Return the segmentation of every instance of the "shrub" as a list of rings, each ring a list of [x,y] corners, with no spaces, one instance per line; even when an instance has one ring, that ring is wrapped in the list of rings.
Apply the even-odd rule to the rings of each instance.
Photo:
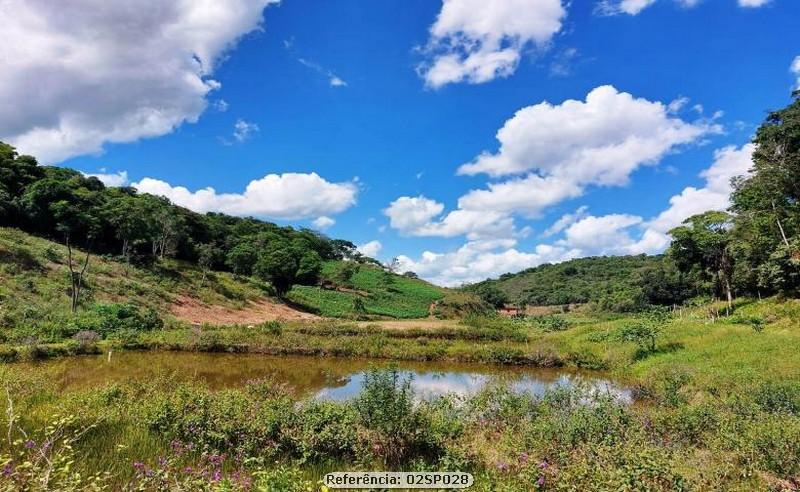
[[[779,382],[769,381],[761,385],[755,393],[755,401],[763,410],[772,413],[783,413],[795,415],[800,414],[800,385],[793,382]]]
[[[97,332],[90,330],[82,330],[75,334],[72,338],[78,342],[82,347],[86,347],[95,343],[101,339],[101,336]]]
[[[534,318],[539,327],[541,327],[544,331],[549,332],[563,331],[568,329],[572,325],[567,320],[561,317],[553,315],[548,315],[546,316],[538,316]]]

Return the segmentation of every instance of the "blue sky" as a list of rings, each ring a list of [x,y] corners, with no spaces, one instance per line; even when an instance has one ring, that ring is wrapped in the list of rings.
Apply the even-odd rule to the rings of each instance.
[[[746,171],[752,147],[746,144],[768,110],[786,106],[800,76],[800,3],[793,0],[632,0],[597,2],[549,0],[416,0],[400,2],[227,0],[216,2],[145,1],[147,8],[126,10],[123,3],[90,7],[87,0],[57,11],[45,2],[18,1],[1,5],[4,16],[19,19],[0,55],[0,137],[50,163],[73,167],[117,184],[125,182],[201,211],[217,210],[295,225],[317,227],[332,236],[350,239],[383,261],[399,256],[403,266],[439,283],[453,285],[577,256],[661,252],[668,241],[665,232],[691,213],[727,206],[728,178]]]

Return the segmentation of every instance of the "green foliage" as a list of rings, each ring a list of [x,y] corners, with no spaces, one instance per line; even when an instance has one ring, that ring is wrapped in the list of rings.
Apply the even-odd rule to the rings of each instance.
[[[636,344],[642,352],[652,352],[656,350],[656,344],[658,340],[663,334],[665,322],[665,318],[661,311],[656,310],[641,316],[634,321],[624,324],[619,330],[617,334],[618,338],[622,341],[631,342]]]
[[[547,332],[554,332],[566,330],[570,327],[570,323],[562,317],[554,315],[547,316],[543,316],[533,317],[537,325]]]
[[[216,213],[198,214],[172,204],[166,198],[137,193],[133,188],[105,187],[100,181],[70,169],[38,166],[34,157],[17,155],[13,147],[0,142],[0,226],[11,226],[39,235],[57,240],[69,239],[72,245],[104,254],[119,254],[127,262],[145,264],[172,257],[194,263],[204,270],[229,270],[239,275],[249,275],[256,272],[261,278],[276,282],[275,289],[283,294],[295,283],[313,284],[317,281],[322,261],[354,256],[352,244],[346,241],[333,241],[311,230],[284,227],[250,218],[238,218]]]
[[[315,287],[296,285],[286,295],[289,300],[313,312],[330,317],[350,317],[353,313],[360,314],[386,316],[396,318],[418,318],[427,316],[432,303],[443,296],[443,290],[424,281],[391,274],[379,267],[365,264],[353,269],[353,262],[343,261],[324,262],[320,273],[324,287]],[[349,278],[346,284],[340,283],[343,273]],[[363,304],[364,311],[354,309],[357,303]],[[386,274],[394,280],[388,285],[386,281]]]
[[[496,308],[502,308],[508,301],[508,296],[502,291],[494,285],[486,283],[475,286],[471,291],[478,295],[486,303]]]
[[[466,287],[466,290],[476,292],[484,288],[495,287],[507,296],[507,301],[513,304],[546,305],[561,305],[603,301],[613,297],[629,300],[641,298],[641,291],[638,284],[638,272],[644,268],[660,268],[663,258],[640,255],[638,256],[604,257],[583,258],[556,264],[546,264],[514,274],[506,274],[495,280],[489,280]],[[613,303],[608,302],[609,307],[613,307]]]

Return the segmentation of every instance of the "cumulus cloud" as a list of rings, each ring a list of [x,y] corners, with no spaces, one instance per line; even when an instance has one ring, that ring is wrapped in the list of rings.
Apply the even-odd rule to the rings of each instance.
[[[252,216],[277,219],[299,219],[315,217],[341,212],[355,204],[358,188],[353,182],[330,183],[315,173],[285,173],[280,175],[270,174],[250,182],[242,193],[218,193],[210,187],[194,191],[159,180],[151,178],[145,178],[131,185],[141,192],[167,197],[174,203],[198,212],[216,211],[239,216]]]
[[[504,212],[459,209],[451,211],[443,215],[444,205],[423,196],[417,197],[401,197],[392,202],[383,212],[390,220],[390,227],[399,230],[401,234],[413,236],[427,236],[452,237],[464,235],[471,240],[487,237],[512,237],[515,233],[514,220]]]
[[[331,218],[327,216],[321,216],[312,221],[312,224],[316,229],[323,230],[327,229],[332,226],[336,223],[335,219]]]
[[[143,0],[135,3],[80,0],[57,2],[46,0],[6,0],[0,3],[0,17],[14,20],[5,23],[0,51],[3,68],[0,74],[0,138],[15,145],[23,152],[38,156],[44,163],[55,163],[76,155],[100,152],[106,142],[128,142],[169,133],[184,122],[195,122],[207,106],[207,95],[221,86],[211,77],[219,60],[245,34],[260,27],[264,7],[279,0]]]
[[[465,82],[476,84],[511,75],[516,70],[523,51],[529,47],[544,48],[561,29],[567,11],[561,0],[444,0],[441,11],[429,31],[430,37],[423,51],[428,59],[418,66],[418,71],[428,87],[438,88],[450,83]]]
[[[770,0],[738,0],[738,5],[741,7],[751,7],[751,8],[764,6],[772,1]]]
[[[643,165],[655,163],[678,146],[694,142],[704,135],[721,131],[719,126],[707,121],[687,122],[671,115],[668,107],[662,103],[635,97],[606,84],[589,91],[585,101],[567,100],[557,106],[544,102],[519,110],[496,134],[501,146],[496,153],[484,152],[472,161],[459,167],[459,173],[471,175],[485,173],[491,176],[501,176],[535,170],[541,174],[562,178],[578,184],[591,183],[605,185],[625,184],[631,172]]]
[[[455,286],[479,281],[509,272],[514,272],[546,263],[563,261],[575,257],[579,253],[559,246],[539,245],[530,253],[514,248],[515,240],[481,240],[468,242],[456,251],[447,253],[423,252],[417,260],[404,255],[398,257],[402,271],[410,270],[436,284],[446,286]]]
[[[709,210],[725,210],[730,206],[731,180],[735,177],[747,174],[752,165],[753,144],[747,144],[739,148],[730,146],[719,149],[714,153],[714,163],[700,174],[705,180],[705,187],[687,187],[681,193],[670,198],[668,207],[655,217],[647,221],[638,216],[623,214],[613,214],[599,217],[587,216],[568,227],[565,231],[564,238],[557,243],[561,246],[580,250],[582,255],[660,253],[670,244],[669,230],[680,225],[685,219]]]
[[[555,106],[546,102],[523,108],[504,124],[497,134],[500,147],[496,153],[484,152],[458,170],[459,174],[487,174],[493,177],[519,175],[505,181],[489,182],[486,189],[472,190],[460,198],[458,203],[460,209],[513,213],[535,218],[545,209],[564,200],[581,196],[588,185],[617,186],[626,184],[631,174],[641,167],[658,163],[664,156],[686,145],[699,142],[704,136],[723,131],[719,125],[710,120],[685,121],[675,115],[686,102],[674,102],[667,105],[638,98],[609,86],[601,86],[589,92],[585,101],[569,100]]]
[[[416,271],[424,278],[439,284],[451,286],[497,276],[506,272],[514,272],[548,262],[557,262],[579,257],[602,255],[653,254],[663,252],[670,242],[668,231],[690,216],[710,210],[725,210],[729,205],[730,186],[731,178],[746,174],[752,165],[753,144],[738,147],[730,146],[716,150],[712,165],[700,174],[706,180],[702,188],[688,187],[670,199],[669,207],[648,221],[637,215],[620,213],[597,216],[589,214],[587,207],[580,207],[575,212],[563,215],[543,233],[543,237],[562,236],[548,244],[538,244],[531,252],[519,251],[515,239],[480,240],[470,241],[456,251],[445,253],[424,252],[418,259],[400,256],[402,268]]]
[[[390,220],[390,226],[404,233],[410,234],[414,231],[427,224],[435,217],[442,213],[444,209],[444,205],[423,196],[413,197],[404,196],[397,199],[390,204],[383,212]]]
[[[382,249],[382,245],[380,241],[376,240],[373,240],[358,246],[357,249],[361,254],[375,259]]]
[[[99,173],[84,173],[85,176],[90,177],[94,177],[100,180],[105,185],[111,187],[117,187],[126,186],[129,182],[128,174],[126,171],[122,171],[115,173],[107,173],[103,171]]]
[[[509,214],[515,212],[530,217],[536,217],[543,209],[567,199],[582,195],[583,187],[576,183],[563,178],[551,176],[543,177],[533,174],[523,177],[495,183],[488,183],[488,189],[472,190],[461,197],[458,202],[460,208],[477,211],[491,211]]]
[[[723,210],[730,207],[731,179],[738,176],[746,175],[752,166],[752,155],[755,149],[754,144],[746,144],[739,148],[732,146],[725,147],[716,151],[712,165],[701,173],[706,182],[702,188],[687,187],[681,193],[670,198],[670,206],[648,223],[648,228],[655,232],[666,235],[669,230],[679,225],[688,217],[710,210]]]

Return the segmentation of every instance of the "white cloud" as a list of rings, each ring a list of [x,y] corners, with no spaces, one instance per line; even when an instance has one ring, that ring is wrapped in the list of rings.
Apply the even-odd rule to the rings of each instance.
[[[669,230],[680,225],[686,218],[711,210],[726,210],[730,205],[731,179],[737,176],[745,175],[752,166],[753,144],[747,144],[739,148],[729,146],[715,151],[713,164],[700,175],[707,180],[703,188],[687,187],[681,193],[670,198],[669,207],[649,221],[644,221],[641,217],[623,214],[614,214],[598,217],[588,216],[573,224],[565,230],[564,238],[556,243],[561,246],[580,250],[582,255],[660,253],[670,244]]]
[[[686,103],[681,98],[668,105],[634,97],[611,86],[601,86],[589,92],[585,101],[568,100],[556,106],[546,102],[523,108],[507,121],[496,134],[501,146],[496,153],[483,152],[471,162],[459,167],[459,174],[485,173],[491,176],[522,175],[505,181],[488,183],[487,189],[472,190],[459,199],[459,209],[521,214],[530,217],[536,217],[545,209],[564,200],[581,196],[589,185],[609,186],[626,184],[631,174],[642,166],[657,164],[665,155],[689,144],[699,142],[704,135],[721,132],[721,127],[710,120],[685,121],[673,115]]]
[[[328,78],[329,84],[332,87],[344,87],[348,86],[347,82],[339,77],[330,70],[323,67],[315,62],[302,58],[297,58],[298,62],[320,74]],[[291,45],[286,47],[291,50]]]
[[[129,182],[128,174],[127,171],[121,171],[116,173],[107,173],[103,172],[97,173],[82,173],[88,177],[94,177],[100,180],[105,185],[109,187],[119,187],[126,186]]]
[[[687,187],[681,193],[670,198],[670,206],[648,224],[648,228],[654,231],[665,235],[671,229],[679,225],[688,217],[710,210],[724,210],[730,206],[729,196],[732,190],[730,182],[733,177],[745,175],[752,166],[752,155],[755,149],[754,144],[747,144],[739,148],[729,146],[717,150],[714,155],[714,161],[710,167],[702,172],[701,176],[707,180],[703,188]]]
[[[721,131],[721,127],[709,120],[687,122],[673,115],[688,102],[685,98],[675,100],[669,105],[634,97],[611,86],[602,86],[591,91],[584,101],[568,100],[557,106],[545,102],[519,110],[497,133],[501,148],[494,154],[484,152],[471,162],[460,167],[459,174],[487,173],[491,176],[521,175],[499,182],[488,182],[486,189],[473,189],[459,198],[458,208],[441,217],[445,205],[423,197],[400,197],[385,210],[392,227],[407,235],[452,237],[462,235],[471,240],[493,237],[516,237],[514,214],[536,219],[544,209],[563,201],[581,196],[589,185],[625,185],[634,171],[642,166],[656,164],[663,156],[688,144],[698,142],[703,136]]]
[[[555,244],[581,251],[581,256],[620,254],[628,254],[636,252],[635,242],[631,237],[630,229],[643,223],[643,219],[638,216],[626,214],[611,214],[603,216],[588,216],[574,223],[564,231],[564,238]]]
[[[797,76],[798,77],[797,82],[797,88],[800,89],[800,56],[797,56],[794,60],[790,68],[791,72]]]
[[[380,241],[374,240],[358,246],[357,248],[360,253],[371,258],[375,258],[379,253],[382,249],[382,245]]]
[[[128,142],[169,133],[184,122],[195,122],[207,106],[207,94],[221,86],[211,77],[216,64],[241,36],[259,27],[264,7],[278,0],[144,0],[133,3],[86,0],[55,2],[48,0],[6,0],[0,3],[0,18],[14,20],[4,23],[0,57],[4,64],[0,76],[0,138],[17,146],[21,152],[37,155],[44,163],[55,163],[76,155],[101,152],[106,142]]]
[[[771,2],[771,0],[738,0],[738,5],[741,7],[760,7],[765,5]]]
[[[409,234],[429,223],[435,217],[442,213],[444,209],[444,205],[435,201],[422,196],[414,197],[404,197],[399,198],[394,201],[383,211],[385,215],[389,217],[391,227],[405,233]]]
[[[446,253],[437,253],[426,251],[416,260],[406,256],[398,256],[403,271],[412,271],[434,283],[445,286],[457,286],[462,284],[475,282],[500,275],[507,272],[514,272],[549,262],[560,262],[574,257],[579,253],[558,246],[540,245],[531,252],[520,251],[514,248],[515,240],[483,240],[481,241],[470,241],[454,252]]]
[[[700,174],[706,180],[703,188],[688,187],[670,199],[670,206],[659,215],[648,221],[639,216],[630,214],[588,215],[586,207],[581,207],[573,213],[564,215],[545,231],[544,238],[563,233],[563,237],[548,244],[539,244],[530,252],[518,251],[515,239],[476,240],[468,242],[456,251],[445,253],[424,252],[418,259],[400,256],[403,269],[415,271],[423,277],[435,283],[451,286],[497,276],[506,272],[515,272],[547,262],[556,262],[579,257],[602,255],[653,254],[663,252],[670,242],[667,232],[690,216],[710,210],[723,210],[729,206],[730,182],[733,177],[746,174],[750,167],[754,145],[748,144],[738,148],[731,146],[716,150],[713,164]]]
[[[489,237],[512,237],[515,233],[514,220],[504,212],[456,209],[442,216],[444,205],[423,196],[418,197],[401,197],[392,202],[383,212],[390,218],[390,225],[405,235],[416,236],[427,236],[452,237],[464,235],[471,240]]]
[[[220,112],[225,112],[229,109],[229,104],[223,99],[219,99],[215,101],[212,104],[214,108],[215,109]]]
[[[579,184],[621,185],[626,183],[629,175],[640,166],[655,163],[678,146],[694,142],[704,135],[721,131],[719,126],[707,121],[686,122],[669,114],[669,108],[662,103],[634,97],[609,85],[598,87],[589,92],[585,101],[567,100],[557,106],[544,102],[519,110],[496,134],[501,147],[497,153],[484,152],[472,161],[459,167],[459,173],[472,175],[482,173],[497,176],[522,173],[532,170]]]
[[[600,0],[596,5],[595,12],[600,15],[617,15],[622,14],[637,15],[642,11],[656,2],[656,0]],[[737,0],[738,6],[746,8],[752,8],[761,7],[770,3],[772,0]],[[680,7],[687,8],[692,8],[699,4],[702,0],[674,0]]]
[[[542,237],[550,237],[559,233],[573,224],[587,217],[588,206],[581,206],[573,213],[565,214],[542,233]]]
[[[323,230],[327,229],[335,224],[336,222],[334,219],[327,216],[321,216],[312,221],[312,225],[319,230]]]
[[[248,122],[242,119],[238,119],[234,125],[234,129],[233,136],[235,140],[241,143],[245,141],[250,138],[253,134],[261,131],[258,125],[254,123]]]
[[[141,192],[167,197],[174,203],[198,212],[217,211],[239,216],[253,216],[278,219],[300,219],[338,213],[355,204],[358,188],[353,182],[330,183],[315,173],[285,173],[280,175],[270,174],[250,182],[242,193],[217,193],[213,188],[209,187],[192,192],[185,187],[173,186],[166,182],[151,178],[145,178],[132,185]]]
[[[418,67],[418,72],[423,76],[428,87],[438,88],[447,84],[465,81],[474,84],[487,82],[497,77],[507,77],[515,71],[523,51],[530,46],[544,48],[560,29],[567,12],[561,0],[444,0],[442,8],[430,30],[430,37],[424,51],[429,58]]]
[[[646,8],[653,4],[657,0],[601,0],[597,5],[596,12],[602,15],[616,15],[621,14],[636,15]]]
[[[507,213],[517,212],[529,217],[535,217],[545,208],[567,199],[582,195],[583,189],[580,185],[562,178],[550,176],[544,178],[534,174],[497,183],[488,183],[488,189],[472,190],[461,197],[458,203],[460,208],[478,211],[491,211]]]

